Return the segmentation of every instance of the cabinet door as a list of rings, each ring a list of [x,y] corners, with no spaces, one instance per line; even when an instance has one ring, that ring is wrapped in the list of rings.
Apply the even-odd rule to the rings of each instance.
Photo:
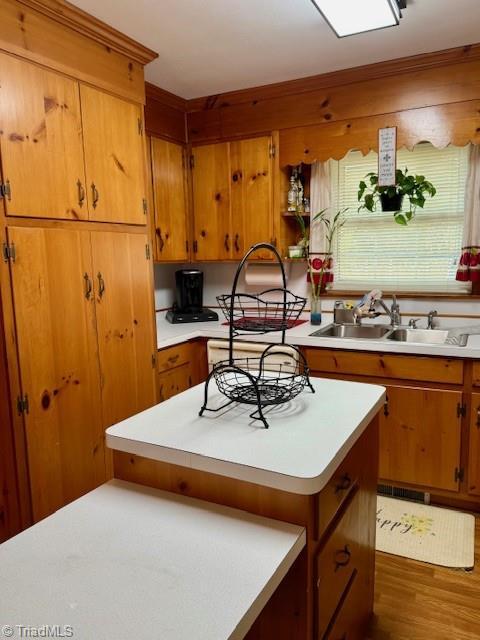
[[[188,389],[192,386],[191,363],[187,363],[183,365],[164,373],[160,374],[158,377],[158,385],[159,389],[158,393],[159,401],[162,402]]]
[[[9,238],[16,246],[16,258],[11,267],[20,367],[23,392],[28,398],[28,410],[25,414],[26,440],[34,519],[39,520],[105,481],[104,438],[101,419],[100,382],[96,343],[93,293],[91,289],[91,264],[89,232],[69,230],[9,227]]]
[[[381,479],[418,485],[433,488],[458,491],[459,487],[455,472],[460,466],[461,419],[458,409],[462,401],[462,392],[452,391],[394,386],[387,388],[387,401],[380,415],[380,467],[379,474]]]
[[[138,224],[146,224],[144,201],[146,197],[141,107],[82,84],[80,88],[84,141],[86,176],[90,215],[90,220]]]
[[[230,196],[229,143],[221,143],[193,148],[193,168],[192,173],[193,189],[195,260],[223,260],[232,258],[232,246]]]
[[[472,397],[470,413],[469,436],[468,469],[468,493],[472,495],[480,496],[480,393],[472,393]]]
[[[79,92],[78,84],[74,81],[4,54],[0,56],[0,140],[2,160],[3,178],[10,190],[5,200],[6,212],[11,215],[46,218],[77,219],[88,219],[87,204],[85,198],[85,186]]]
[[[273,167],[271,155],[272,141],[269,136],[250,139],[230,143],[231,170],[232,246],[234,258],[241,258],[244,254],[253,244],[261,242],[272,242],[274,234],[273,227],[273,188],[272,173]],[[255,259],[273,259],[271,252],[260,251],[255,254]]]
[[[102,401],[104,425],[109,426],[118,422],[153,405],[155,401],[154,329],[153,294],[151,263],[146,256],[147,235],[141,234],[107,232],[91,232],[98,341],[102,381]]]
[[[188,235],[187,200],[184,148],[180,145],[152,137],[151,142],[152,170],[154,198],[154,256],[156,261],[187,261],[189,256],[187,243]]]

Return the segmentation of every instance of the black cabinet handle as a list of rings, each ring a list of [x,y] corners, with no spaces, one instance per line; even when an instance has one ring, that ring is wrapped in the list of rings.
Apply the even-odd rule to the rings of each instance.
[[[91,184],[92,196],[92,205],[94,209],[96,208],[98,203],[99,197],[99,192],[94,183]]]
[[[87,273],[84,273],[84,276],[83,276],[85,284],[85,297],[88,301],[90,299],[92,291],[92,282]]]
[[[82,207],[84,203],[85,199],[85,190],[81,181],[79,178],[77,182],[78,198],[78,203],[80,207]]]
[[[229,234],[227,234],[225,235],[224,246],[226,251],[228,252],[230,251]]]
[[[239,240],[239,234],[236,234],[235,237],[234,244],[236,252],[238,252],[240,251]]]
[[[335,487],[335,494],[345,491],[351,487],[352,483],[352,478],[348,475],[350,474],[346,473],[342,477],[339,482]]]
[[[97,275],[97,276],[99,288],[99,298],[102,298],[105,290],[105,283],[101,273],[99,271]]]
[[[335,572],[340,568],[347,566],[349,564],[351,557],[351,552],[347,544],[344,548],[335,552]]]

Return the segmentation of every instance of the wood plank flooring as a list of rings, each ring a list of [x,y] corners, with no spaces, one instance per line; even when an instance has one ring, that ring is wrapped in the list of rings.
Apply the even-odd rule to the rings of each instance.
[[[476,517],[475,568],[470,572],[447,569],[377,552],[376,570],[375,614],[368,640],[480,640],[480,517]]]

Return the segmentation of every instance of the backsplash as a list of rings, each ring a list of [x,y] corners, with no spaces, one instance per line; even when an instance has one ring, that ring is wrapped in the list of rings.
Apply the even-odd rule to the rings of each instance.
[[[157,310],[169,308],[174,301],[175,271],[182,268],[200,268],[204,273],[204,306],[217,307],[216,296],[222,294],[230,292],[237,267],[237,263],[204,263],[195,265],[161,264],[155,265],[155,304]],[[426,316],[430,310],[434,309],[438,311],[439,317],[438,323],[446,327],[473,324],[480,319],[480,300],[420,299],[410,298],[403,298],[399,300],[404,323],[412,317]],[[308,297],[308,285],[306,281],[305,267],[303,263],[286,263],[287,287],[294,293],[301,296]],[[335,299],[326,297],[322,305],[323,312],[332,313]],[[239,291],[254,293],[254,288],[245,285],[244,274],[242,274],[238,289]],[[388,306],[390,298],[386,294],[385,299]],[[261,290],[268,289],[265,285]]]

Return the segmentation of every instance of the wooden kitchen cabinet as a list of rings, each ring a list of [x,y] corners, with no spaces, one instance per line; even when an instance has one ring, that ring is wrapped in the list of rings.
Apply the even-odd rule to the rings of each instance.
[[[158,375],[158,392],[159,402],[162,402],[188,389],[192,386],[191,366],[189,362],[166,372]]]
[[[105,426],[109,426],[145,409],[155,404],[154,329],[153,290],[151,268],[147,255],[148,237],[144,234],[113,232],[91,232],[93,274],[95,291],[99,357],[101,361],[103,417]]]
[[[240,259],[253,244],[261,242],[274,242],[273,188],[272,140],[270,136],[256,138],[237,141],[230,143],[230,151],[232,231],[233,242],[232,251],[234,259]],[[270,251],[260,251],[255,254],[256,259],[273,259]]]
[[[19,408],[24,414],[33,518],[37,521],[105,481],[105,459],[100,388],[100,375],[95,332],[95,317],[89,231],[9,227],[9,240],[16,246],[16,258],[11,268],[18,343],[18,353],[24,394]]]
[[[0,57],[0,144],[4,185],[7,190],[4,200],[7,215],[76,220],[88,220],[88,210],[85,198],[85,178],[79,86],[74,80],[2,53]]]
[[[187,183],[185,153],[184,146],[156,138],[151,138],[151,162],[153,193],[153,215],[154,261],[187,261],[189,257],[189,232]]]
[[[253,243],[274,241],[273,182],[272,140],[269,135],[256,138],[196,147],[192,150],[193,216],[194,222],[194,257],[199,260],[219,260],[240,259]],[[260,252],[255,255],[255,259],[272,259],[270,252]]]
[[[161,402],[204,381],[208,374],[207,351],[205,340],[194,340],[159,350],[157,356],[157,370],[158,376],[157,383],[158,387],[157,394],[160,402]]]
[[[229,143],[222,143],[197,147],[192,150],[193,213],[194,225],[194,254],[196,260],[226,260],[232,258],[231,215],[230,188],[230,164]]]
[[[480,393],[476,392],[471,394],[471,402],[469,420],[469,440],[468,463],[468,472],[467,476],[468,488],[468,494],[475,496],[480,496]]]
[[[89,86],[81,85],[80,90],[83,128],[87,195],[91,220],[145,225],[146,221],[146,189],[144,163],[143,122],[142,109],[140,105],[121,99]]]
[[[75,229],[8,227],[9,244],[15,247],[15,260],[10,262],[22,390],[18,406],[24,417],[33,519],[37,521],[105,481],[107,476],[104,437],[106,427],[154,404],[156,396],[153,352],[154,342],[153,301],[149,263],[145,254],[146,235],[116,232],[92,232]]]
[[[380,415],[380,450],[379,475],[381,479],[458,492],[460,463],[462,392],[414,387],[388,386],[384,410]]]

